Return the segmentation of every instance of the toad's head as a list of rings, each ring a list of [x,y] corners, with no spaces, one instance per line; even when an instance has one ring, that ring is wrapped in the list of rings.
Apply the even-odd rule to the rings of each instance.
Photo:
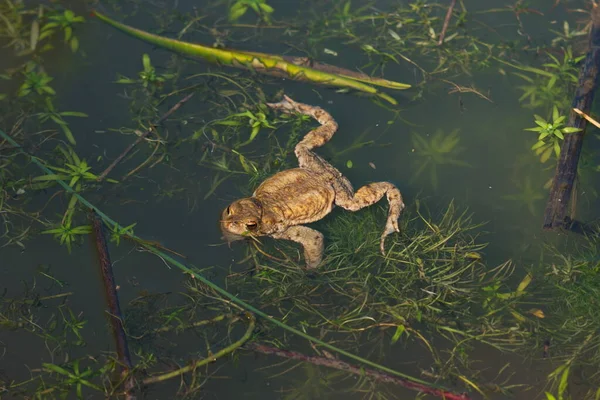
[[[231,203],[222,213],[220,223],[221,230],[223,233],[223,238],[229,242],[245,239],[258,233],[263,210],[260,201],[254,198],[243,198]]]

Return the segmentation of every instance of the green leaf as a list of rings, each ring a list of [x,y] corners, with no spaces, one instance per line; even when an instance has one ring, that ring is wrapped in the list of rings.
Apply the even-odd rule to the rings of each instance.
[[[64,232],[63,228],[54,228],[56,229],[45,230],[40,233],[44,234],[59,234]]]
[[[44,25],[41,30],[42,32],[42,34],[52,30],[60,25],[56,22],[49,22]]]
[[[531,148],[531,150],[535,150],[545,145],[545,142],[543,141],[539,141],[535,143]]]
[[[223,120],[219,121],[213,123],[219,125],[236,126],[240,126],[241,124],[241,122],[240,121],[230,120]]]
[[[79,44],[78,38],[74,36],[73,36],[70,42],[71,51],[74,53],[78,50]]]
[[[551,131],[548,131],[546,130],[544,131],[539,135],[538,140],[541,140],[545,138],[551,134]]]
[[[63,180],[68,179],[69,175],[55,174],[47,174],[49,175],[45,175],[32,178],[32,181],[50,181]]]
[[[260,130],[260,126],[258,125],[256,126],[254,126],[251,132],[251,134],[249,140],[248,139],[247,143],[251,142],[255,139],[258,134]]]
[[[76,143],[75,139],[70,129],[67,125],[61,125],[61,127],[67,139],[71,144],[75,145]]]
[[[56,95],[56,92],[49,86],[44,86],[40,89],[45,92],[52,95]]]
[[[40,28],[38,20],[37,19],[32,22],[30,36],[30,48],[33,52],[37,46],[40,34]]]
[[[558,109],[555,104],[554,108],[553,106],[552,116],[552,120],[555,121],[559,118],[560,115]]]
[[[77,117],[88,117],[88,115],[82,112],[68,111],[64,111],[66,112],[62,112],[58,113],[62,116]]]
[[[343,15],[348,15],[351,7],[351,1],[349,0],[344,6],[343,11]]]
[[[236,21],[244,15],[247,11],[248,7],[244,5],[243,6],[235,7],[235,6],[240,3],[236,3],[236,5],[235,5],[230,9],[229,16],[230,21]]]
[[[72,35],[72,28],[69,26],[68,26],[64,28],[64,41],[67,42],[71,39]]]
[[[136,83],[136,80],[135,80],[128,78],[121,78],[116,81],[115,82],[115,83],[122,84],[131,84]]]
[[[391,340],[391,344],[393,344],[397,342],[405,330],[405,326],[404,325],[401,325],[397,326],[396,330]]]
[[[568,384],[568,379],[570,367],[569,365],[568,367],[566,367],[562,374],[560,382],[559,381],[558,392],[559,398],[562,398],[562,396],[565,392]]]
[[[545,392],[547,400],[557,400],[555,396],[548,392]]]
[[[554,131],[553,129],[553,134],[557,137],[562,140],[564,140],[564,136],[563,135],[559,129],[555,129]]]
[[[561,148],[558,141],[555,141],[553,145],[554,151],[557,157],[559,157]]]
[[[569,127],[564,127],[566,128],[562,128],[561,131],[566,134],[579,132],[583,130],[581,128]]]
[[[149,55],[145,53],[144,53],[142,57],[142,62],[144,70],[145,71],[151,71],[152,69],[151,61]]]
[[[274,8],[269,5],[265,3],[260,3],[259,6],[263,12],[270,14],[274,12]]]
[[[548,147],[542,154],[540,158],[540,161],[543,163],[545,163],[550,157],[552,153],[552,147]]]
[[[352,160],[348,160],[346,163],[346,167],[350,169],[351,168],[353,167],[353,163]]]

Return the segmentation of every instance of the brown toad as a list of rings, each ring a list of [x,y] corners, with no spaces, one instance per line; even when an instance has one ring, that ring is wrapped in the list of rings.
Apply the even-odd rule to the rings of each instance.
[[[315,268],[321,263],[323,252],[323,235],[317,231],[302,225],[322,219],[337,205],[349,211],[356,211],[377,202],[386,194],[389,205],[388,216],[384,232],[381,236],[380,249],[383,255],[385,237],[395,231],[398,232],[398,218],[404,206],[401,194],[393,184],[388,182],[379,182],[366,185],[354,192],[352,185],[340,172],[312,150],[323,145],[329,141],[338,128],[337,122],[322,108],[295,102],[285,95],[283,101],[267,105],[273,109],[288,113],[296,112],[310,116],[317,120],[321,126],[309,132],[295,147],[295,153],[300,167],[283,171],[267,179],[257,188],[251,197],[237,200],[231,204],[223,211],[220,223],[224,238],[230,242],[253,236],[268,236],[273,238],[290,240],[302,244],[305,258],[308,268]]]

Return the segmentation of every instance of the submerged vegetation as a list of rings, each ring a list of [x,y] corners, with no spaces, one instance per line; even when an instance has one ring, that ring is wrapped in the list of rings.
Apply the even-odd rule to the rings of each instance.
[[[538,9],[519,1],[495,5],[465,1],[301,2],[294,8],[263,0],[215,0],[200,8],[171,9],[138,0],[91,2],[72,10],[67,2],[31,5],[21,0],[0,2],[0,220],[1,295],[0,300],[0,396],[27,398],[132,398],[135,393],[151,392],[161,398],[230,398],[244,390],[249,396],[300,399],[344,397],[378,399],[417,397],[579,399],[600,397],[600,343],[598,227],[586,225],[587,236],[535,241],[536,233],[520,225],[517,240],[530,251],[523,255],[488,230],[511,222],[499,211],[524,205],[529,213],[538,216],[548,176],[565,136],[577,131],[564,125],[590,25],[584,1],[562,0],[551,6],[576,12],[582,21],[547,20],[551,5]],[[234,246],[231,253],[218,243],[217,218],[226,199],[249,194],[272,173],[296,166],[292,150],[300,138],[316,125],[307,116],[273,113],[265,104],[296,90],[305,102],[320,102],[340,120],[342,133],[320,152],[357,183],[376,175],[400,182],[408,206],[401,219],[401,233],[389,237],[384,257],[377,250],[385,211],[375,206],[356,213],[336,212],[318,223],[327,240],[323,267],[307,275],[296,244],[265,239]],[[99,234],[90,221],[90,208],[105,224],[123,315],[106,314],[122,322],[132,363],[127,366],[105,328],[104,301],[84,243]],[[503,166],[515,166],[510,185],[499,180],[481,185],[474,172],[504,144],[511,149],[501,155]],[[596,147],[592,141],[580,166],[580,186],[595,206]],[[105,25],[99,19],[154,44],[190,48],[218,65],[204,64],[179,54],[156,50]],[[481,116],[504,95],[521,114],[500,127]],[[484,191],[501,188],[492,201],[468,207],[455,186]],[[535,379],[520,373],[523,359],[539,371]],[[458,117],[474,119],[477,135],[470,134]],[[385,94],[371,85],[407,90]],[[304,84],[288,84],[280,71],[295,79],[305,80]],[[531,25],[548,33],[534,40]],[[344,96],[351,89],[377,96]],[[222,68],[223,64],[244,65],[239,71]],[[305,81],[325,83],[332,87],[308,86]],[[96,18],[82,17],[96,8]],[[506,88],[485,81],[490,76]],[[288,358],[282,365],[272,354]],[[233,56],[223,49],[241,49]]]

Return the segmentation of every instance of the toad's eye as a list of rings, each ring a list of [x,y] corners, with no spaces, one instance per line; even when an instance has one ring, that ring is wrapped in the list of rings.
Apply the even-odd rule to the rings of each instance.
[[[258,227],[256,222],[250,222],[246,224],[246,229],[249,231],[255,231],[257,228]]]
[[[226,210],[226,212],[228,216],[231,215],[231,210],[229,205]]]

